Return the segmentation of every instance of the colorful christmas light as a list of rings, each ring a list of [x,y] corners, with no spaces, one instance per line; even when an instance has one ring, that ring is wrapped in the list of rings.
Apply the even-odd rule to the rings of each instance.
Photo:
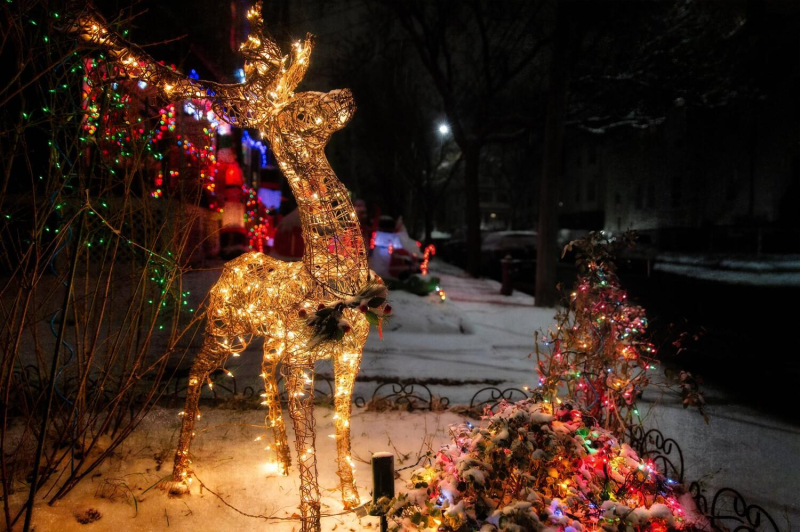
[[[427,275],[429,267],[429,263],[432,256],[436,255],[436,249],[434,244],[430,244],[425,247],[423,254],[423,260],[420,265],[420,271],[423,276]]]
[[[242,135],[242,143],[251,149],[257,150],[260,154],[261,158],[261,168],[266,168],[268,165],[268,159],[267,155],[268,151],[268,147],[262,142],[258,140],[252,138],[248,132],[244,131]]]
[[[652,461],[638,457],[634,450],[607,430],[585,424],[579,411],[568,408],[554,408],[552,404],[528,400],[515,403],[500,403],[495,414],[489,411],[479,427],[469,423],[449,427],[453,442],[437,452],[429,466],[420,468],[412,474],[407,490],[391,500],[379,500],[377,506],[391,518],[389,531],[525,530],[597,531],[682,529],[685,525],[684,513],[673,491],[674,482],[659,473]]]
[[[579,278],[565,308],[556,315],[556,325],[536,345],[539,392],[550,402],[566,401],[590,414],[599,425],[622,437],[631,426],[640,422],[636,401],[651,383],[650,373],[657,368],[656,349],[648,335],[648,321],[644,309],[630,301],[617,276],[614,258],[621,247],[631,245],[634,234],[611,240],[600,231],[570,244],[566,250],[575,249],[578,253]],[[703,398],[696,387],[682,386],[685,404],[702,408]]]

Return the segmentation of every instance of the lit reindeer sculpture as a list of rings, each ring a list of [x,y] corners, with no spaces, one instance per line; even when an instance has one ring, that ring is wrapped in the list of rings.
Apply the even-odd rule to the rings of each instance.
[[[304,43],[296,42],[290,56],[282,56],[276,43],[264,33],[259,2],[247,15],[253,31],[240,49],[245,58],[245,83],[229,85],[193,80],[157,63],[143,51],[110,30],[97,13],[89,12],[78,17],[72,29],[85,41],[106,51],[122,76],[152,84],[169,100],[207,98],[218,116],[232,125],[259,129],[267,139],[298,203],[305,246],[302,263],[285,263],[259,253],[248,253],[226,264],[220,279],[210,292],[206,310],[207,326],[203,348],[192,365],[178,446],[174,463],[172,492],[188,491],[192,473],[189,449],[199,415],[198,405],[201,389],[212,371],[221,366],[229,355],[241,353],[256,336],[264,336],[263,374],[268,421],[274,436],[274,450],[283,473],[288,474],[290,456],[277,385],[278,365],[286,381],[290,415],[294,425],[301,483],[302,531],[320,530],[320,508],[315,451],[313,404],[315,361],[332,358],[335,375],[334,417],[338,464],[344,508],[351,509],[359,504],[350,454],[350,422],[352,390],[371,323],[378,325],[391,310],[386,304],[387,289],[369,267],[359,224],[347,191],[332,170],[323,151],[330,135],[347,124],[356,108],[350,90],[293,93],[308,68],[313,39],[309,34]]]

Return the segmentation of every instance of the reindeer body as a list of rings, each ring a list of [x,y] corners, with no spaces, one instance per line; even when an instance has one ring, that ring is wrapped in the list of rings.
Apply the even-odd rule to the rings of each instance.
[[[319,494],[316,488],[316,467],[313,408],[314,368],[317,360],[333,359],[335,378],[335,436],[339,459],[338,468],[344,505],[349,509],[359,504],[350,455],[349,419],[351,410],[353,385],[360,363],[363,345],[369,333],[369,325],[361,311],[348,308],[342,313],[352,328],[342,340],[328,345],[309,347],[307,316],[315,310],[317,301],[337,301],[337,297],[310,275],[304,263],[287,263],[253,251],[227,263],[219,280],[210,291],[207,306],[206,334],[202,350],[192,365],[180,436],[173,469],[173,494],[188,489],[191,479],[191,462],[189,450],[195,424],[199,416],[198,403],[201,389],[211,372],[223,365],[228,356],[242,352],[254,337],[264,337],[262,372],[265,387],[263,397],[268,410],[267,425],[273,432],[276,458],[281,471],[287,475],[291,461],[280,401],[278,396],[277,373],[279,364],[286,381],[290,415],[294,423],[296,447],[301,478],[301,509],[306,510],[310,519],[319,516]]]
[[[356,108],[349,90],[293,93],[306,70],[314,39],[309,35],[303,43],[296,42],[291,54],[283,57],[277,44],[263,32],[259,2],[247,15],[253,31],[241,48],[245,61],[245,83],[228,85],[192,80],[156,62],[140,49],[109,29],[97,13],[81,14],[71,28],[86,42],[105,49],[125,76],[153,84],[166,99],[209,98],[217,115],[234,126],[258,128],[267,139],[297,201],[305,243],[303,262],[285,263],[259,253],[248,253],[226,264],[208,298],[206,332],[202,350],[193,362],[173,472],[173,493],[187,492],[191,479],[190,443],[193,438],[201,389],[212,370],[222,366],[229,355],[238,355],[255,337],[264,337],[262,372],[265,384],[264,403],[268,408],[267,425],[273,430],[274,448],[281,470],[287,475],[291,460],[277,386],[278,365],[286,380],[290,416],[293,421],[301,482],[302,531],[320,530],[320,509],[314,438],[313,395],[314,365],[320,359],[332,359],[335,373],[334,414],[339,475],[344,506],[349,509],[359,504],[350,455],[349,423],[353,386],[370,326],[364,313],[367,303],[380,314],[385,297],[372,298],[370,289],[381,282],[368,267],[367,256],[357,217],[348,193],[329,165],[323,150],[331,134],[345,126]],[[346,325],[340,338],[320,340],[309,316],[331,304]]]

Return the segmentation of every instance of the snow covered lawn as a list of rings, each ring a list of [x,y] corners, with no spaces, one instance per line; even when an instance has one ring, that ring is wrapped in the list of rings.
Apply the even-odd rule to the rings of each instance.
[[[799,257],[782,255],[774,256],[766,255],[761,258],[747,259],[738,259],[725,256],[719,256],[699,254],[692,255],[664,254],[656,256],[654,270],[714,282],[723,282],[728,284],[775,287],[800,287],[800,261]]]
[[[33,516],[35,529],[40,532],[136,530],[141,531],[169,530],[182,531],[299,531],[299,521],[285,519],[297,513],[299,477],[294,466],[288,476],[279,476],[267,466],[275,458],[264,447],[271,442],[271,434],[264,430],[264,413],[260,411],[205,408],[192,449],[196,477],[219,497],[194,483],[189,495],[174,499],[157,487],[158,482],[170,473],[179,424],[178,409],[158,409],[152,412],[107,463],[54,507],[39,503]],[[394,454],[396,469],[415,462],[418,456],[449,441],[447,427],[462,420],[453,413],[393,412],[389,414],[356,410],[352,418],[353,457],[356,462],[356,477],[362,502],[370,500],[371,481],[370,457],[375,452],[388,451]],[[332,409],[316,407],[317,452],[323,514],[341,514],[343,509],[337,484],[334,441],[326,436],[333,432]],[[354,513],[322,518],[322,530],[353,531],[377,528],[378,519],[370,516],[359,518]],[[245,513],[274,517],[284,520],[247,517],[225,505],[220,498]],[[90,524],[80,524],[79,519],[98,517]],[[397,480],[396,490],[404,489],[406,481]],[[293,432],[287,434],[293,446]]]

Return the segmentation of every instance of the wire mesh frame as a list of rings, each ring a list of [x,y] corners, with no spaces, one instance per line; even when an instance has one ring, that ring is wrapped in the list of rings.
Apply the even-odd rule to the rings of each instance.
[[[517,400],[529,399],[531,397],[527,392],[517,388],[513,388],[500,389],[496,387],[487,387],[480,390],[474,394],[470,401],[469,407],[472,409],[480,409],[481,413],[486,407],[494,412],[498,405],[504,401],[509,402],[514,402]]]
[[[190,371],[183,420],[173,472],[175,484],[186,486],[192,481],[189,448],[199,414],[200,391],[211,371],[221,366],[229,355],[243,352],[254,336],[266,337],[262,373],[265,383],[265,402],[269,409],[268,424],[274,431],[278,458],[288,471],[288,448],[277,391],[277,363],[287,383],[290,416],[294,422],[301,482],[302,531],[320,529],[313,412],[315,361],[332,358],[335,372],[334,397],[338,473],[342,482],[342,495],[346,508],[359,504],[353,478],[349,428],[353,385],[369,329],[365,316],[350,307],[343,311],[341,329],[350,334],[340,342],[317,342],[305,318],[317,306],[356,296],[372,279],[359,223],[345,187],[339,181],[325,158],[324,148],[331,134],[345,126],[356,109],[350,90],[294,93],[308,66],[314,39],[309,35],[284,57],[276,43],[264,32],[260,2],[246,14],[253,31],[240,49],[245,59],[245,82],[230,86],[191,79],[155,61],[141,49],[114,33],[97,13],[87,9],[76,17],[69,28],[88,44],[104,49],[117,67],[117,75],[153,85],[167,99],[208,99],[216,115],[233,126],[258,128],[267,139],[298,203],[305,247],[302,265],[280,263],[258,254],[247,254],[227,264],[218,283],[212,288],[207,309],[206,340]]]

